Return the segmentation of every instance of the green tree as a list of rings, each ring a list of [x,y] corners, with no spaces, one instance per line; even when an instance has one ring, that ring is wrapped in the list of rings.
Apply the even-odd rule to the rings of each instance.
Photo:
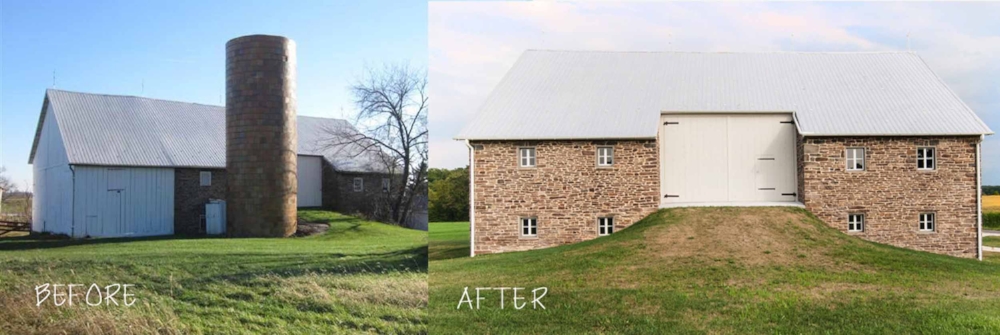
[[[469,221],[469,177],[467,168],[457,168],[451,170],[433,168],[428,170],[429,220],[433,222],[438,221]]]

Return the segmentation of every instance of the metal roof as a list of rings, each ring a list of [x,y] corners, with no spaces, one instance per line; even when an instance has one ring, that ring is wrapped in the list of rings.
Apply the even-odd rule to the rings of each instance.
[[[793,112],[800,132],[805,136],[880,135],[979,135],[993,133],[932,71],[917,54],[906,52],[727,53],[554,51],[531,50],[524,52],[482,105],[476,117],[457,135],[456,139],[522,139],[655,138],[660,113],[763,112]]]
[[[28,163],[33,162],[39,134],[47,110],[44,104],[50,104],[64,141],[70,164],[85,165],[226,168],[225,107],[163,100],[140,97],[83,93],[48,89]],[[299,116],[297,120],[298,154],[303,155],[323,156],[340,171],[359,172],[385,171],[377,168],[377,154],[363,151],[359,145],[329,145],[330,131],[336,129],[357,132],[346,120]]]

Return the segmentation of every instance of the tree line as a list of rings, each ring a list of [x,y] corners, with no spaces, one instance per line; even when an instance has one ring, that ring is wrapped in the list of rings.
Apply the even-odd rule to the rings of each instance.
[[[469,221],[469,180],[468,167],[465,168],[448,169],[432,168],[428,170],[429,221],[433,222],[450,221]]]

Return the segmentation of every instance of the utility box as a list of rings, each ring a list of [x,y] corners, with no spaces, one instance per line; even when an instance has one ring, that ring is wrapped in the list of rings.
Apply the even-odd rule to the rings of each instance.
[[[226,204],[224,200],[212,199],[205,205],[206,231],[207,235],[221,235],[226,233]]]

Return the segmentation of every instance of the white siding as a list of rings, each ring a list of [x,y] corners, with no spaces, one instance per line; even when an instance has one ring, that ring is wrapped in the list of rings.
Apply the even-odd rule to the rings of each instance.
[[[50,104],[46,111],[33,164],[33,188],[35,192],[34,198],[32,230],[66,234],[72,234],[72,215],[71,211],[73,198],[72,187],[73,175],[64,145],[58,122]]]
[[[315,156],[305,156],[299,155],[297,162],[298,192],[297,197],[297,207],[318,207],[322,205],[322,158]]]
[[[167,235],[174,233],[174,170],[169,168],[100,167],[96,166],[75,166],[74,205],[74,219],[76,226],[73,232],[73,237],[111,237]]]

